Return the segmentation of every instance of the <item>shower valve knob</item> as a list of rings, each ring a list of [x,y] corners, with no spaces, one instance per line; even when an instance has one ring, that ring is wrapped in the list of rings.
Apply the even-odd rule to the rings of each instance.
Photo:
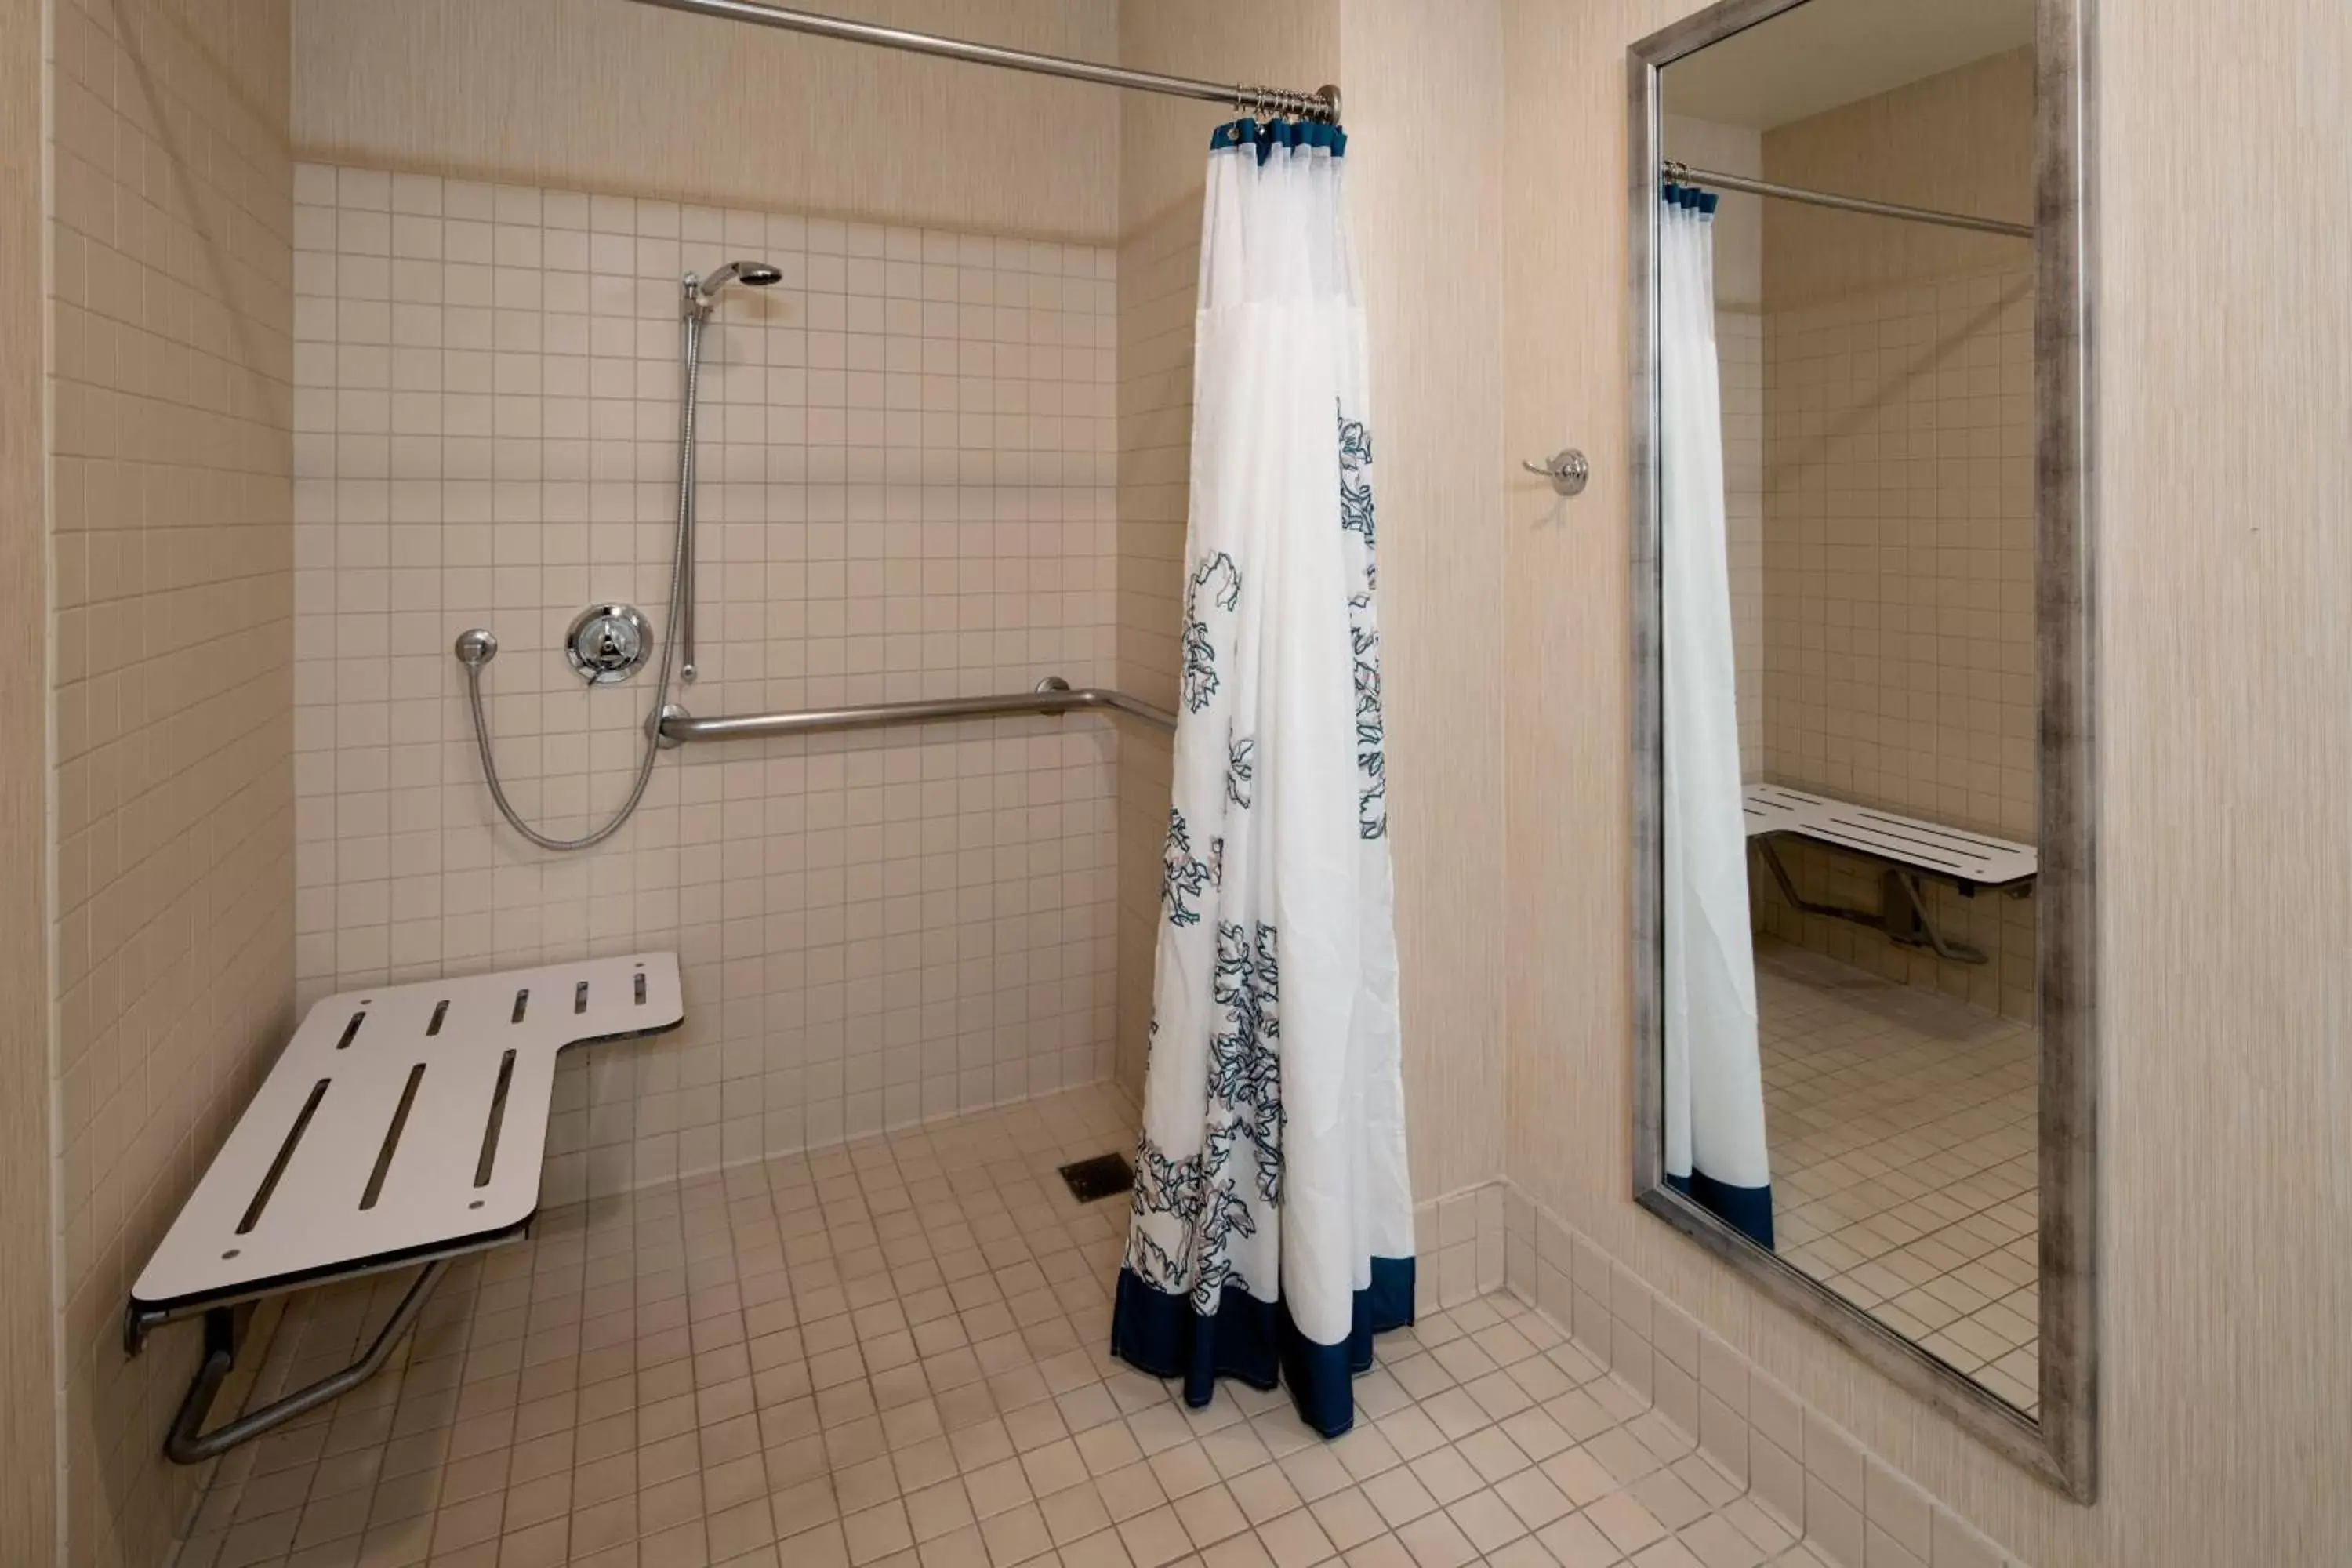
[[[644,664],[651,649],[652,637],[648,623],[640,612],[627,605],[607,604],[590,606],[572,621],[566,637],[566,656],[573,670],[591,684],[611,684],[624,680]]]

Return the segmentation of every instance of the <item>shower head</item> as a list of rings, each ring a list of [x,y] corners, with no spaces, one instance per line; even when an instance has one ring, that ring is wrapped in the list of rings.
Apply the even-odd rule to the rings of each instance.
[[[770,286],[781,280],[782,274],[779,268],[766,262],[738,259],[726,264],[704,280],[705,292],[714,294],[730,281],[740,281],[747,285],[757,287]]]
[[[688,272],[681,281],[685,310],[698,316],[707,318],[715,305],[717,296],[728,284],[736,282],[753,287],[768,287],[782,281],[782,270],[765,261],[740,259],[728,262],[703,278]]]

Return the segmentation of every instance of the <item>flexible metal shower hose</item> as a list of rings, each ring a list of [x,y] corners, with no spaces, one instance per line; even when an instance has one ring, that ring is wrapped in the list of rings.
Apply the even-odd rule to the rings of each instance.
[[[481,672],[488,660],[466,663],[469,708],[486,782],[498,811],[517,832],[533,845],[551,851],[575,851],[599,844],[619,830],[634,814],[647,789],[657,758],[660,713],[666,705],[672,670],[674,637],[683,612],[687,542],[692,521],[699,349],[703,321],[690,310],[684,321],[683,347],[684,384],[681,413],[678,513],[672,554],[667,617],[660,637],[656,680],[646,730],[644,749],[631,789],[618,811],[598,829],[576,838],[562,839],[541,833],[525,821],[509,801],[495,765],[481,689]]]

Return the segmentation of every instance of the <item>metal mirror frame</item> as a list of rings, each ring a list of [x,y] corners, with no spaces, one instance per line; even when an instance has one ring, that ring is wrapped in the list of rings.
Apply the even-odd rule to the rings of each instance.
[[[2039,670],[2037,953],[2040,1013],[2040,1418],[2031,1417],[1664,1184],[1663,1147],[1661,707],[1656,236],[1662,67],[1807,0],[1724,0],[1634,43],[1628,51],[1632,370],[1632,584],[1633,808],[1633,1196],[1638,1203],[1985,1444],[2084,1504],[2095,1500],[2097,1415],[2095,851],[2094,545],[2090,508],[2089,247],[2091,196],[2088,96],[2092,0],[2037,0],[2035,170],[2036,611]]]

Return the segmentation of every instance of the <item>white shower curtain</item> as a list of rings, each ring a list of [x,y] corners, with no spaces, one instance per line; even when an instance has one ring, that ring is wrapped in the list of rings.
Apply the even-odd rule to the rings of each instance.
[[[1218,128],[1209,156],[1196,330],[1191,500],[1183,587],[1181,687],[1144,1115],[1130,1234],[1117,1291],[1114,1352],[1159,1376],[1183,1376],[1188,1402],[1205,1405],[1220,1375],[1288,1388],[1305,1421],[1333,1436],[1353,1424],[1351,1374],[1370,1365],[1372,1333],[1412,1321],[1413,1239],[1402,1109],[1381,715],[1364,320],[1344,201],[1344,133],[1327,126],[1243,121]]]
[[[1668,184],[1660,207],[1658,237],[1663,690],[1664,988],[1665,1166],[1668,1181],[1761,1245],[1773,1245],[1749,913],[1724,492],[1720,374],[1716,345],[1712,228],[1715,195]]]

